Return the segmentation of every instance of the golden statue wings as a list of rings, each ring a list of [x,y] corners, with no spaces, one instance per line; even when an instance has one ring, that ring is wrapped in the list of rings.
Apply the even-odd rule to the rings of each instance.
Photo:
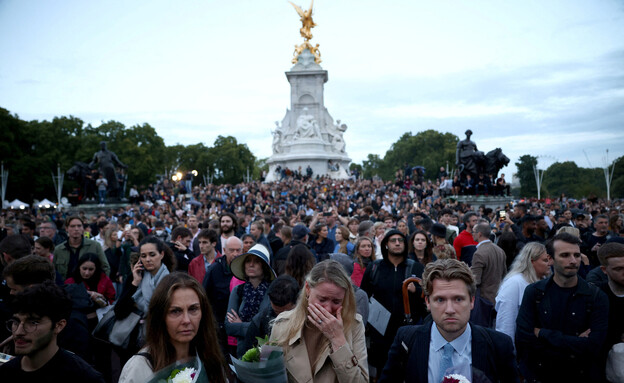
[[[311,29],[317,25],[312,20],[313,2],[315,0],[311,0],[310,8],[304,11],[301,7],[289,1],[296,11],[300,16],[302,24],[302,28],[300,29],[300,33],[303,38],[307,41],[312,39]]]

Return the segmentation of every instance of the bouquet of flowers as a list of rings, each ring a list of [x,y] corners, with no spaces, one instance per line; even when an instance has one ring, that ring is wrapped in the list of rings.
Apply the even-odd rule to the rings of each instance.
[[[196,356],[194,360],[190,362],[182,364],[176,363],[166,367],[161,370],[157,371],[152,379],[149,383],[208,383],[208,378],[203,365],[198,356]]]
[[[287,383],[287,378],[283,355],[283,349],[280,347],[268,345],[268,336],[263,339],[258,338],[258,346],[247,351],[240,360],[232,357],[233,368],[239,381],[246,383]]]

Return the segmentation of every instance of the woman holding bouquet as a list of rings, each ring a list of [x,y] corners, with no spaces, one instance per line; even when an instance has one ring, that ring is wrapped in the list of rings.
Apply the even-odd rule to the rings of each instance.
[[[140,383],[156,381],[170,377],[175,369],[183,371],[179,373],[192,375],[197,378],[194,382],[225,382],[225,362],[219,346],[213,314],[204,289],[193,277],[181,272],[175,272],[163,278],[156,288],[150,302],[147,318],[146,346],[128,361],[121,372],[119,383]],[[194,370],[185,370],[186,366]]]
[[[304,288],[294,309],[280,314],[275,321],[270,340],[284,348],[284,357],[289,382],[369,382],[368,365],[363,323],[360,315],[356,313],[355,299],[351,281],[338,261],[326,260],[315,265],[308,276]]]

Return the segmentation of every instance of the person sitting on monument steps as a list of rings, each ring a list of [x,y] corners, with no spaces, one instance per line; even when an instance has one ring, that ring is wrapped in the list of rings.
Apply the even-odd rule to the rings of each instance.
[[[474,305],[476,286],[474,276],[466,264],[455,259],[442,259],[428,264],[423,274],[422,286],[425,294],[425,300],[433,321],[421,326],[406,326],[399,329],[391,348],[379,382],[422,382],[437,383],[441,381],[450,369],[464,367],[469,381],[487,381],[478,377],[483,375],[493,382],[519,382],[515,361],[512,342],[509,336],[480,326],[469,323],[470,312]]]

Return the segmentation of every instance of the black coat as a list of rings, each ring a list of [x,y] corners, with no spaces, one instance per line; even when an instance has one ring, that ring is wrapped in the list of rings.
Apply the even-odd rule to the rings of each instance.
[[[213,264],[210,265],[203,280],[203,286],[206,291],[209,301],[211,304],[215,318],[219,324],[224,323],[230,296],[230,283],[233,276],[231,269],[227,264],[226,256],[223,256],[216,259]]]

